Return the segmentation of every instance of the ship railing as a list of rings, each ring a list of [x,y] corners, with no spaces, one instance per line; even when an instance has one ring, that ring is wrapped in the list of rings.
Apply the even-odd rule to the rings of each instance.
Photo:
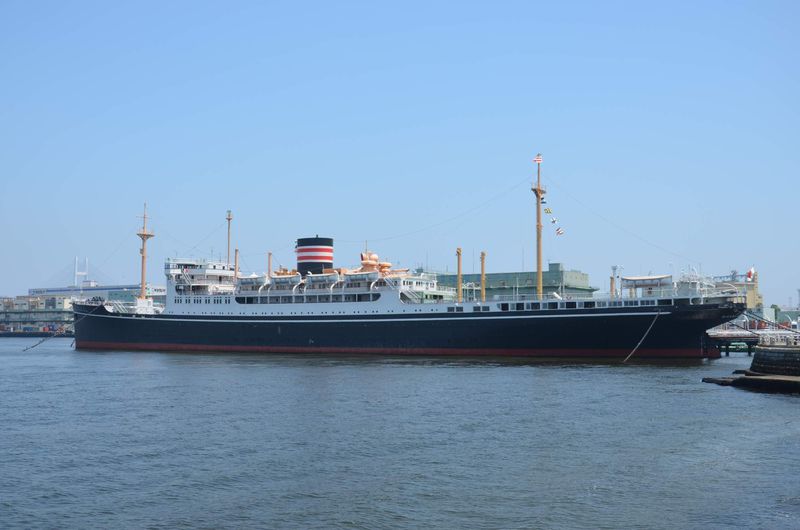
[[[800,347],[800,336],[797,332],[783,331],[774,331],[770,333],[759,333],[759,345],[766,346],[785,346]]]
[[[120,301],[116,300],[112,300],[107,302],[107,306],[108,305],[112,306],[113,312],[120,313],[128,313],[133,312],[133,308],[134,306],[130,304],[126,304]]]
[[[690,304],[695,305],[705,303],[710,299],[719,298],[729,298],[738,301],[743,301],[743,295],[724,289],[705,289],[692,292],[676,289],[662,289],[632,296],[627,293],[614,293],[570,294],[546,293],[540,298],[534,293],[524,293],[504,295],[488,295],[486,300],[497,301],[543,301],[552,302],[575,301],[581,302],[588,301],[614,303],[614,305],[653,305],[653,301],[661,305],[664,300],[673,300],[677,299],[688,300]],[[465,290],[465,300],[478,299],[472,290]]]
[[[414,304],[417,303],[424,303],[424,297],[421,292],[408,289],[401,291],[401,301]]]
[[[205,279],[197,279],[179,278],[175,280],[175,285],[189,286],[198,285],[202,286],[219,285],[234,285],[233,281],[227,282],[225,281],[221,282],[217,280]]]

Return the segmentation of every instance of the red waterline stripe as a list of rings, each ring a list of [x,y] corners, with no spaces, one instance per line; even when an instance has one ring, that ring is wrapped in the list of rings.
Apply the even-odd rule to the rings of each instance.
[[[630,350],[617,348],[601,349],[489,349],[467,348],[379,348],[371,347],[255,346],[154,343],[137,343],[76,340],[76,348],[81,349],[150,351],[241,352],[276,353],[343,354],[394,355],[474,356],[498,356],[521,357],[560,358],[626,358]],[[666,348],[662,349],[642,348],[635,353],[632,359],[641,358],[719,358],[719,353],[713,349],[709,350],[708,355],[703,355],[700,348]]]

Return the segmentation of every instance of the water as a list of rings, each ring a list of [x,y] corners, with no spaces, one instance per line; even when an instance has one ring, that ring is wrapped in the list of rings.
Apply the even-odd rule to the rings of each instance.
[[[20,350],[37,339],[0,339],[0,528],[166,528],[170,527],[351,528],[800,528],[800,397],[762,394],[701,383],[702,376],[720,376],[750,365],[747,356],[685,366],[628,366],[424,359],[74,352],[68,339],[53,339],[28,352]]]

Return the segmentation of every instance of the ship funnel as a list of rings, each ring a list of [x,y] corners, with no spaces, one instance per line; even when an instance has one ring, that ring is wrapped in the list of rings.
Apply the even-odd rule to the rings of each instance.
[[[302,238],[297,240],[296,250],[297,256],[297,269],[300,274],[304,276],[308,273],[317,274],[323,273],[323,270],[333,268],[333,238],[318,237]]]

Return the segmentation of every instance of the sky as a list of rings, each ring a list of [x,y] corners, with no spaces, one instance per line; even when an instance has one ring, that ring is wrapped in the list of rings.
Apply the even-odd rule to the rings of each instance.
[[[465,272],[479,271],[479,251],[486,250],[488,272],[531,270],[535,265],[535,206],[530,187],[536,152],[543,154],[542,172],[548,203],[565,235],[545,220],[544,260],[589,273],[591,284],[606,291],[612,264],[624,267],[623,274],[700,272],[715,276],[756,267],[767,304],[797,304],[800,284],[796,179],[800,144],[800,3],[767,1],[641,2],[14,2],[0,2],[0,251],[2,295],[25,294],[28,288],[70,284],[75,256],[90,259],[90,276],[106,284],[139,282],[139,240],[135,235],[145,201],[155,238],[149,241],[149,281],[164,284],[162,265],[166,257],[226,257],[225,211],[233,210],[233,245],[241,249],[243,272],[266,270],[266,252],[273,251],[275,265],[294,266],[294,240],[317,234],[335,239],[335,266],[356,266],[364,245],[396,265],[454,271],[456,247],[463,247]]]

